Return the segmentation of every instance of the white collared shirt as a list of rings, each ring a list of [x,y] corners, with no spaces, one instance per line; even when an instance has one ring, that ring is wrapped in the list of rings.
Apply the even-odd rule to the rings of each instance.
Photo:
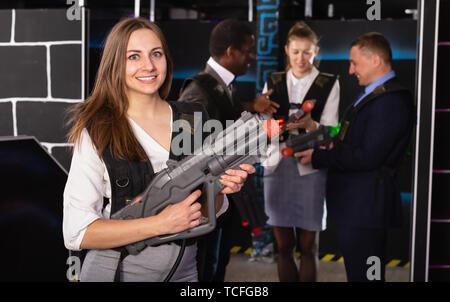
[[[210,57],[207,62],[207,63],[220,77],[228,88],[229,90],[230,95],[231,95],[231,91],[229,86],[231,82],[235,79],[235,75],[231,72],[218,63],[211,57]]]
[[[302,103],[306,95],[314,81],[319,73],[319,71],[314,65],[312,71],[306,76],[300,79],[296,78],[293,74],[292,69],[288,70],[286,79],[289,98],[290,103]],[[330,126],[337,126],[339,117],[338,107],[339,109],[339,83],[340,82],[336,81],[330,92],[329,96],[325,105],[320,119],[317,126],[321,125],[319,124]],[[295,113],[299,109],[290,109],[289,114]]]

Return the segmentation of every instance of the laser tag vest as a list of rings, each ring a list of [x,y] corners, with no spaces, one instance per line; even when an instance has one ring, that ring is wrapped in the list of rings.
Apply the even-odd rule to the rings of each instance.
[[[211,75],[205,72],[201,72],[185,80],[182,85],[181,92],[193,81],[197,83],[203,90],[206,94],[210,103],[217,109],[218,115],[219,116],[215,116],[214,111],[216,110],[210,110],[209,114],[211,119],[216,119],[220,121],[224,128],[226,124],[226,120],[235,120],[239,118],[240,114],[238,108],[231,103],[229,98],[227,94],[223,89],[219,82]]]
[[[400,84],[396,78],[394,78],[378,86],[368,95],[361,101],[355,106],[351,105],[345,110],[343,118],[340,123],[340,130],[338,136],[338,141],[344,142],[346,134],[348,133],[359,111],[365,107],[369,103],[386,93],[390,93],[404,91],[409,93],[408,89],[404,87]]]
[[[387,93],[400,92],[402,91],[410,94],[409,90],[401,85],[399,81],[395,78],[394,78],[374,88],[374,90],[355,106],[351,105],[346,110],[340,124],[340,128],[336,143],[345,145],[345,140],[346,136],[349,132],[358,113],[362,109],[368,104],[374,101],[379,97]],[[406,158],[406,153],[402,150],[408,146],[405,146],[398,144],[392,151],[379,170],[378,179],[382,178],[383,173],[387,173],[393,176],[395,176],[400,166]],[[407,140],[410,141],[411,133],[410,133]],[[408,145],[412,143],[408,141]],[[410,97],[411,101],[412,97]]]
[[[329,95],[334,84],[339,76],[326,73],[320,72],[315,79],[305,96],[304,100],[313,99],[317,100],[311,114],[312,119],[319,122],[321,116]],[[286,80],[287,74],[286,72],[273,72],[267,76],[267,83],[268,89],[273,89],[273,93],[270,95],[270,99],[280,105],[277,111],[274,115],[274,119],[281,119],[288,120],[290,105]]]
[[[149,159],[143,162],[136,160],[125,160],[114,158],[111,154],[111,150],[109,146],[103,153],[102,157],[109,174],[111,187],[111,215],[125,206],[135,197],[144,191],[155,175],[153,168]],[[196,128],[204,126],[202,124],[194,125],[194,112],[201,112],[202,116],[202,123],[206,122],[208,117],[202,105],[201,104],[178,102],[169,102],[173,112],[173,121],[180,119],[186,120],[190,124],[192,137],[191,140],[192,148],[194,143],[194,131],[203,130]],[[185,156],[177,156],[170,150],[169,159],[180,160]],[[179,133],[172,131],[172,140]]]

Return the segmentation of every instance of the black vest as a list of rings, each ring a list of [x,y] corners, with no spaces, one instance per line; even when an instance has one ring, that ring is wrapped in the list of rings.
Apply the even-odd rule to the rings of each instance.
[[[311,113],[312,119],[320,123],[320,118],[332,88],[335,82],[338,78],[338,76],[322,72],[319,73],[302,101],[310,99],[315,99],[316,103]],[[286,80],[286,72],[273,72],[267,78],[268,89],[272,89],[274,90],[270,97],[271,100],[281,105],[274,115],[274,119],[281,119],[288,120],[290,105]]]
[[[201,72],[184,81],[181,90],[181,92],[188,86],[191,81],[195,82],[203,88],[208,97],[208,101],[212,103],[217,108],[220,113],[220,116],[212,116],[210,111],[210,118],[219,120],[222,124],[224,128],[226,124],[226,120],[235,120],[240,117],[240,113],[237,107],[232,104],[227,94],[223,89],[219,82],[211,75],[205,72]]]
[[[380,96],[386,93],[390,93],[395,92],[404,91],[409,93],[408,89],[402,86],[399,81],[395,78],[394,78],[378,86],[368,95],[361,100],[356,106],[350,105],[346,110],[340,123],[340,130],[338,136],[339,141],[344,142],[345,137],[352,125],[352,123],[356,117],[359,111],[363,108],[369,103],[373,101]]]
[[[135,197],[144,191],[155,175],[151,162],[147,159],[145,162],[129,160],[123,160],[115,158],[111,155],[111,151],[108,147],[103,153],[102,158],[109,173],[111,188],[111,215],[129,203]],[[169,102],[173,112],[173,121],[183,119],[188,121],[192,129],[196,131],[202,131],[203,123],[207,121],[208,116],[204,109],[203,105],[195,103],[173,102]],[[193,125],[194,117],[193,119],[194,112],[201,112],[202,116],[202,125]],[[181,160],[185,155],[178,156],[174,155],[171,147],[169,158],[175,160]],[[172,141],[179,132],[172,131]],[[194,135],[191,131],[192,136],[191,138],[192,148],[194,143]],[[204,140],[206,135],[202,135]]]
[[[378,98],[386,93],[404,92],[410,95],[410,93],[408,89],[401,85],[397,78],[393,78],[378,86],[368,95],[359,102],[356,106],[350,105],[346,110],[340,124],[340,130],[336,142],[339,144],[346,145],[346,135],[350,132],[358,113],[361,110],[368,104],[375,101]],[[386,172],[394,176],[402,162],[402,158],[406,158],[404,150],[410,142],[411,132],[410,132],[406,144],[397,144],[391,151],[380,170],[380,174]],[[412,95],[408,99],[413,100]]]

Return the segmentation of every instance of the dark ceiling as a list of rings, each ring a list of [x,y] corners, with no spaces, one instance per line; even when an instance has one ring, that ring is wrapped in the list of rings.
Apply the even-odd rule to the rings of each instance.
[[[207,20],[222,19],[232,16],[236,18],[244,19],[248,19],[248,0],[155,0],[156,17],[160,20],[167,20],[169,17],[169,9],[176,8],[195,9],[198,13],[198,19]],[[366,3],[366,0],[313,0],[313,14],[312,19],[328,19],[328,5],[333,3],[334,11],[334,18],[343,19],[366,19],[366,12],[371,5]],[[134,11],[134,0],[85,0],[88,8],[95,12],[91,17],[102,19],[107,18],[112,14],[128,14]],[[400,19],[411,18],[411,15],[405,14],[405,9],[413,9],[417,8],[417,0],[379,0],[381,7],[381,19]],[[5,8],[60,8],[69,7],[66,0],[2,0],[0,3],[0,9]],[[304,19],[305,0],[280,0],[280,18],[286,20]],[[141,0],[141,15],[148,15],[150,0]],[[253,5],[256,6],[257,0],[253,0]]]

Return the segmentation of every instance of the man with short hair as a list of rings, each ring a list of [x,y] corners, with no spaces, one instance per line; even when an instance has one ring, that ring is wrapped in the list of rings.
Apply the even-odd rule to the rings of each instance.
[[[219,120],[225,130],[227,121],[233,121],[239,118],[243,110],[255,112],[274,113],[279,105],[266,97],[271,94],[272,90],[260,95],[252,102],[239,102],[234,98],[237,85],[235,81],[236,77],[243,75],[248,71],[251,63],[255,58],[255,39],[252,31],[246,22],[231,19],[227,19],[218,23],[211,32],[209,44],[210,57],[203,71],[186,80],[183,84],[180,92],[179,101],[190,102],[199,102],[204,105],[211,119]],[[232,215],[245,201],[252,202],[250,196],[254,190],[251,186],[251,181],[247,181],[239,194],[228,195],[229,209],[221,218],[215,231],[203,237],[199,242],[198,265],[199,281],[224,281],[226,266],[229,262],[232,239]],[[260,218],[259,223],[265,222],[267,218],[264,213],[262,209],[253,215]],[[252,209],[259,208],[257,203]]]
[[[327,149],[323,147],[296,153],[303,163],[311,162],[316,169],[328,168],[327,193],[326,191],[328,215],[338,226],[338,238],[345,265],[348,281],[384,281],[386,260],[385,251],[387,228],[401,224],[401,199],[395,180],[396,169],[408,146],[413,126],[414,108],[412,96],[409,91],[400,85],[391,66],[392,54],[388,40],[381,33],[368,33],[356,39],[351,45],[349,74],[356,76],[360,85],[365,87],[363,94],[345,111],[337,141]]]
[[[179,100],[193,102],[201,102],[207,110],[211,119],[216,119],[221,121],[225,127],[225,120],[236,120],[240,115],[240,111],[245,110],[255,112],[274,113],[279,105],[266,98],[272,93],[272,89],[266,93],[262,94],[252,102],[237,102],[234,98],[233,92],[235,92],[237,85],[235,81],[237,77],[246,74],[251,64],[255,58],[255,38],[251,29],[247,23],[232,19],[226,19],[215,26],[210,35],[209,50],[211,56],[208,60],[205,69],[201,72],[185,81],[181,89]]]

